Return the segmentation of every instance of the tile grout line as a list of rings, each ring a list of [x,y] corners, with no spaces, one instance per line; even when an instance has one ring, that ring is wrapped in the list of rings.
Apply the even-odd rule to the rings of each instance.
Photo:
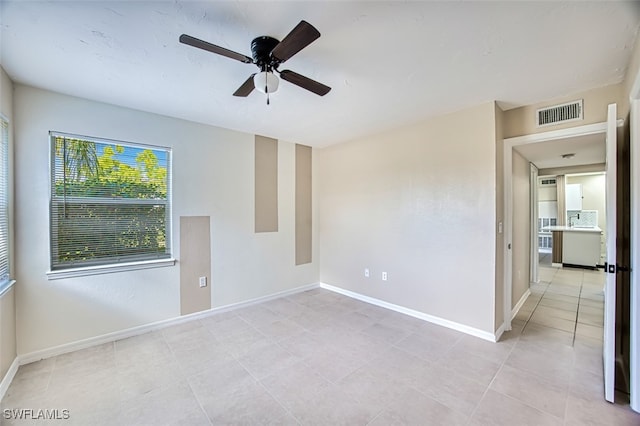
[[[523,332],[529,323],[533,315],[540,304],[542,299],[546,293],[550,285],[551,281],[550,281],[545,288],[545,289],[541,296],[536,303],[530,315],[528,316],[526,321],[522,328],[521,333]]]
[[[576,316],[575,321],[573,334],[572,341],[572,347],[576,346],[575,345],[575,342],[577,330],[578,319],[580,307],[581,297],[583,288],[584,274],[583,272],[583,276],[580,283],[580,290],[578,298],[578,304],[576,312]]]
[[[196,401],[202,412],[209,423],[209,424],[213,426],[213,422],[204,408],[198,396],[194,390],[189,380],[184,371],[181,371],[181,376],[184,380],[190,391],[193,397]],[[161,331],[160,336],[170,352],[172,357],[179,369],[182,367],[177,357],[173,348],[167,340],[165,335]],[[202,325],[198,319],[198,322],[202,328]],[[209,330],[206,331],[209,332]]]
[[[518,335],[518,340],[513,344],[509,353],[504,359],[501,364],[500,367],[490,382],[485,389],[480,399],[479,399],[470,415],[466,424],[470,425],[474,415],[475,415],[481,403],[490,389],[495,380],[502,370],[512,353],[515,349],[520,338]]]

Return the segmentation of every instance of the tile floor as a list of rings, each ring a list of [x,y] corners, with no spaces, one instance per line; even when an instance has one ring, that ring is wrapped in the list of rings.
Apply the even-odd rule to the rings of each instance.
[[[601,348],[602,305],[602,275],[596,272],[542,267],[542,282],[532,288],[532,294],[514,322],[514,329],[495,344],[320,289],[313,290],[135,337],[22,366],[1,404],[3,409],[68,410],[69,419],[48,422],[57,425],[217,425],[221,424],[414,425],[640,425],[640,416],[623,404],[609,404],[603,400]],[[4,410],[0,421],[4,425],[48,424],[41,420],[31,422],[8,419]]]

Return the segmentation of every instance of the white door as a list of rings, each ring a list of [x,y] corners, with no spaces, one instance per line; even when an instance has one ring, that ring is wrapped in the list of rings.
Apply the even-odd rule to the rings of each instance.
[[[606,220],[607,238],[606,242],[607,260],[605,271],[606,279],[604,297],[604,332],[603,351],[604,369],[605,399],[610,402],[614,402],[615,354],[616,282],[616,178],[616,150],[617,146],[616,131],[617,108],[615,103],[608,106],[608,113],[606,139]]]
[[[633,410],[640,412],[640,279],[639,275],[640,267],[640,225],[637,214],[640,208],[640,99],[634,99],[631,105],[631,152],[632,156],[631,165],[631,174],[632,202],[631,211],[637,213],[631,215],[632,237],[632,244],[631,251],[632,255],[631,292],[630,347],[630,404]]]

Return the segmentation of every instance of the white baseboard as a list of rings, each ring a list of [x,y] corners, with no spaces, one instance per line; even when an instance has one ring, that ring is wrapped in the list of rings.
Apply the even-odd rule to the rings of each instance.
[[[505,322],[503,322],[500,327],[496,330],[495,335],[495,342],[498,342],[505,331],[506,326]]]
[[[3,399],[9,387],[15,376],[20,365],[20,361],[18,357],[16,357],[10,366],[0,384],[0,401]]]
[[[458,331],[493,342],[497,341],[496,335],[482,330],[455,322],[397,305],[381,300],[367,296],[331,285],[320,282],[320,287],[364,302],[368,303],[398,312],[407,315],[432,323],[446,327]]]
[[[323,283],[315,283],[245,301],[214,308],[208,310],[155,322],[77,341],[49,348],[20,355],[15,359],[0,385],[0,398],[4,395],[15,375],[19,366],[82,349],[131,337],[166,328],[171,326],[214,315],[220,313],[257,304],[320,287],[358,300],[408,315],[422,320],[452,329],[493,342],[497,341],[497,335],[479,329],[427,314],[367,296]]]
[[[511,315],[511,320],[513,320],[527,299],[531,294],[530,288],[527,290],[516,304],[512,310]],[[503,322],[500,327],[496,330],[495,335],[495,341],[499,341],[502,335],[506,330],[505,322]]]
[[[319,287],[318,283],[311,284],[252,299],[182,316],[159,321],[77,341],[45,349],[23,354],[18,356],[18,365],[22,365],[48,358],[106,343],[114,342],[122,339],[132,337],[198,319],[203,318],[224,312],[265,302],[271,300],[302,292]]]
[[[513,320],[527,299],[531,294],[531,292],[529,288],[528,288],[521,298],[516,304],[512,310],[511,320],[512,319]]]

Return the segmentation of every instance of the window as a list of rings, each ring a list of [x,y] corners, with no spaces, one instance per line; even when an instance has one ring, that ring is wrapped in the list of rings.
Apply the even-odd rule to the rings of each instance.
[[[171,172],[170,163],[171,153],[169,149],[51,132],[51,184],[50,221],[51,273],[72,269],[98,267],[102,270],[109,265],[114,267],[171,258]]]
[[[9,165],[8,160],[9,141],[8,130],[8,122],[4,119],[0,117],[0,291],[6,288],[10,281],[9,241],[9,176],[8,169]]]

